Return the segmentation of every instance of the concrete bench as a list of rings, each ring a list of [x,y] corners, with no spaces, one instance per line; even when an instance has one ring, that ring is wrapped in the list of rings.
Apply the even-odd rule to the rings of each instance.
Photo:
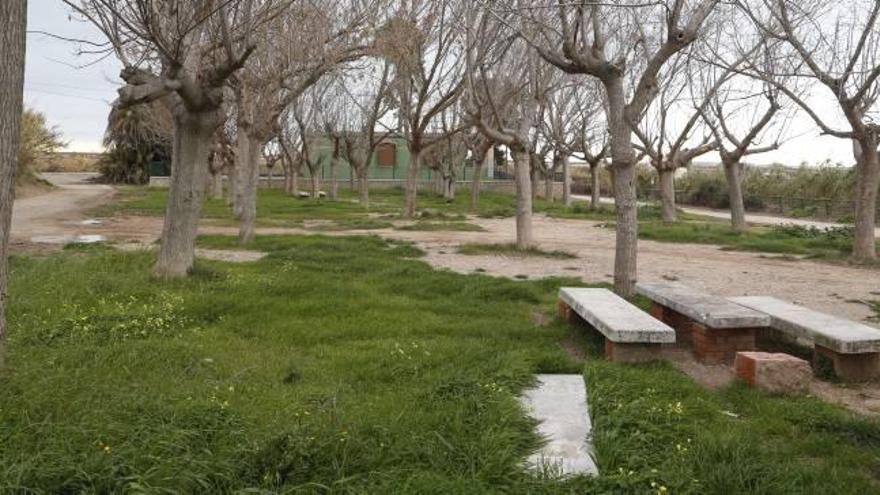
[[[620,362],[639,362],[659,359],[662,345],[675,343],[675,331],[609,290],[590,288],[561,288],[559,294],[559,315],[563,319],[570,322],[577,322],[579,317],[588,323],[605,337],[605,354],[609,360]]]
[[[652,301],[651,315],[675,329],[677,343],[681,346],[691,347],[698,361],[708,364],[718,364],[733,361],[737,352],[755,350],[757,330],[770,326],[770,319],[767,315],[732,302],[724,298],[693,289],[680,284],[668,283],[639,283],[636,291]]]
[[[814,348],[814,359],[824,355],[833,362],[835,373],[840,379],[852,381],[869,380],[880,376],[880,329],[823,313],[771,297],[748,296],[731,298],[733,302],[768,315],[771,320],[770,326],[795,343]]]

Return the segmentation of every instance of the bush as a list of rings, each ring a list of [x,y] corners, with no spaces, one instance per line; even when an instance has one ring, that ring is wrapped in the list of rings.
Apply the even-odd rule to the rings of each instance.
[[[56,152],[65,145],[57,128],[48,126],[46,118],[43,114],[31,109],[25,109],[22,116],[21,129],[21,138],[18,157],[17,182],[34,180],[33,171],[37,161],[43,159],[46,155]]]

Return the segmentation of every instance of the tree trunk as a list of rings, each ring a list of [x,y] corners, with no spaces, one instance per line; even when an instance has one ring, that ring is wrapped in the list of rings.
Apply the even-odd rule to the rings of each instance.
[[[471,203],[470,208],[472,212],[477,212],[479,205],[479,200],[482,176],[482,171],[485,160],[485,155],[482,157],[474,157],[474,167],[471,188]]]
[[[539,183],[538,178],[538,171],[537,166],[531,166],[529,172],[530,193],[531,201],[534,202],[538,197],[538,189],[537,184]],[[531,158],[530,163],[531,165]]]
[[[236,182],[235,178],[237,171],[236,167],[232,166],[232,167],[227,168],[226,173],[227,185],[225,194],[227,206],[234,207]]]
[[[532,185],[530,171],[531,160],[528,152],[522,151],[514,151],[516,198],[516,244],[518,249],[527,249],[533,247],[534,243],[532,228]]]
[[[634,295],[637,276],[637,254],[638,244],[637,203],[635,195],[635,151],[632,145],[632,132],[625,115],[626,101],[622,78],[616,77],[604,81],[607,96],[609,128],[610,134],[615,204],[617,220],[616,225],[616,240],[614,278],[614,287],[616,292],[623,297],[630,297]]]
[[[311,198],[316,200],[319,199],[320,186],[320,182],[318,172],[318,170],[310,169]]]
[[[405,186],[405,194],[404,217],[409,219],[415,216],[417,204],[418,175],[421,164],[421,148],[411,149],[411,154],[410,161],[407,172],[407,178]]]
[[[355,174],[357,173],[354,167],[349,167],[351,168],[349,176],[349,186],[351,192],[355,191]]]
[[[666,222],[675,222],[677,218],[675,195],[674,169],[669,169],[664,167],[658,170],[660,179],[660,191],[662,210],[662,219]]]
[[[600,168],[598,163],[590,164],[591,184],[591,209],[599,209],[601,202],[601,183]]]
[[[857,261],[863,262],[877,259],[876,241],[875,231],[876,227],[876,213],[878,193],[878,187],[880,187],[880,154],[877,150],[877,143],[871,141],[868,146],[862,145],[863,152],[857,163],[855,214],[855,230],[852,256]]]
[[[545,197],[548,201],[552,202],[554,201],[553,186],[553,176],[551,172],[546,172],[544,179]]]
[[[250,154],[245,157],[244,166],[250,172],[246,176],[238,178],[241,183],[241,193],[240,201],[241,209],[239,239],[240,244],[247,244],[253,241],[255,234],[255,227],[257,212],[257,198],[258,184],[260,172],[259,162],[260,150],[258,146],[250,146],[248,150]],[[258,142],[252,139],[252,143]]]
[[[291,183],[291,194],[298,197],[299,193],[298,189],[299,185],[299,167],[295,165],[292,166]]]
[[[338,197],[338,180],[337,171],[339,158],[335,156],[331,158],[329,169],[330,167],[330,178],[329,199],[335,201]]]
[[[271,190],[273,186],[273,173],[274,167],[268,167],[267,172],[267,187],[270,191]]]
[[[565,156],[562,162],[563,182],[563,202],[565,206],[571,206],[572,201],[571,194],[572,182],[569,158],[568,156]]]
[[[0,74],[0,369],[5,368],[5,352],[7,335],[5,313],[9,272],[7,263],[8,249],[14,194],[15,178],[18,166],[18,153],[21,134],[20,128],[23,109],[23,87],[26,39],[26,20],[27,4],[26,0],[6,0],[0,3],[0,23],[3,27],[0,31],[0,67],[4,67]]]
[[[742,164],[737,161],[723,163],[725,174],[727,179],[729,192],[729,205],[731,216],[731,225],[734,230],[740,232],[747,230],[742,187]]]
[[[184,113],[175,117],[171,180],[168,196],[168,201],[161,239],[161,245],[158,259],[153,272],[158,277],[166,279],[185,276],[193,269],[195,243],[208,170],[208,162],[213,134],[219,124],[219,117],[214,111],[204,113]]]
[[[367,207],[369,206],[369,191],[368,168],[368,164],[365,164],[357,170],[359,193],[359,201],[362,206]]]
[[[220,200],[224,198],[223,181],[223,176],[222,171],[218,171],[212,175],[212,198],[216,200]]]
[[[250,194],[247,189],[250,183],[249,177],[254,174],[250,167],[257,165],[250,161],[252,144],[252,139],[244,128],[239,128],[237,138],[237,145],[235,174],[236,176],[233,187],[233,216],[237,219],[241,219],[245,206],[244,202]]]
[[[451,176],[444,177],[444,197],[447,201],[451,202],[455,200],[455,195],[456,181],[454,177],[450,175]]]

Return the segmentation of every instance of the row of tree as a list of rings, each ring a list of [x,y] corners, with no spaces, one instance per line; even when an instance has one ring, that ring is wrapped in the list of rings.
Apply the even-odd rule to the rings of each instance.
[[[568,157],[579,153],[595,168],[606,160],[612,173],[617,214],[616,290],[631,295],[636,278],[637,238],[635,164],[645,157],[659,172],[665,219],[675,220],[674,172],[704,153],[719,152],[730,184],[734,228],[745,228],[740,184],[743,157],[777,148],[795,109],[812,118],[821,132],[852,141],[858,174],[854,259],[875,259],[874,216],[880,170],[878,127],[872,120],[880,87],[880,36],[876,25],[880,1],[859,0],[844,8],[819,1],[765,0],[679,0],[551,3],[525,0],[150,0],[64,0],[105,34],[107,42],[100,47],[115,54],[124,66],[119,108],[158,102],[170,112],[174,124],[171,187],[156,274],[163,277],[184,276],[192,267],[196,228],[208,173],[229,175],[233,212],[241,221],[241,242],[253,239],[260,160],[282,162],[289,190],[296,190],[300,167],[306,166],[314,179],[323,159],[330,159],[332,177],[341,159],[351,164],[360,180],[362,201],[368,202],[366,171],[376,146],[392,131],[406,139],[411,159],[407,169],[404,216],[416,214],[419,170],[426,165],[436,169],[448,190],[454,182],[456,160],[469,154],[478,165],[491,147],[503,144],[512,152],[517,193],[517,244],[531,246],[531,203],[535,170],[548,175],[560,168],[568,185]],[[839,108],[842,119],[829,122],[815,107],[821,87]],[[316,136],[328,137],[333,147],[329,158],[315,151]]]

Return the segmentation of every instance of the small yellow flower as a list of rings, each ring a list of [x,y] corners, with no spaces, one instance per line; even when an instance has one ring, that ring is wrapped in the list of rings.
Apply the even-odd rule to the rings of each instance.
[[[105,445],[103,449],[105,453],[109,454],[111,451],[111,447],[109,445]]]

